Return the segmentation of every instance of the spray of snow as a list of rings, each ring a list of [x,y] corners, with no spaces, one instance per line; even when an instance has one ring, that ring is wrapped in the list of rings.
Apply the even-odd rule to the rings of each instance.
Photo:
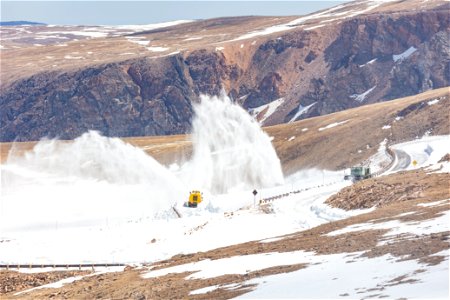
[[[168,170],[142,151],[116,138],[107,138],[91,131],[69,143],[53,140],[39,142],[33,150],[20,157],[11,154],[7,163],[1,166],[2,203],[0,229],[19,230],[27,228],[31,230],[40,230],[50,227],[95,226],[106,223],[120,223],[144,215],[148,217],[167,215],[170,211],[172,205],[186,193],[181,182]],[[54,220],[59,220],[57,225]]]
[[[1,165],[1,189],[2,203],[0,229],[16,231],[25,229],[35,231],[51,227],[62,228],[119,224],[140,218],[151,219],[165,217],[174,217],[172,207],[181,205],[186,201],[189,189],[198,188],[211,194],[272,186],[284,182],[279,160],[268,136],[262,131],[257,123],[240,107],[231,103],[227,97],[212,97],[202,96],[200,104],[194,107],[196,115],[193,121],[193,138],[194,152],[193,159],[184,164],[179,170],[170,170],[149,156],[142,150],[126,143],[117,138],[108,138],[92,131],[84,134],[72,142],[49,140],[39,142],[34,148],[23,156],[15,155],[16,151],[12,150],[6,163]]]
[[[200,104],[194,105],[195,117],[193,121],[193,136],[192,134],[194,152],[192,161],[188,163],[186,171],[190,182],[196,186],[216,194],[224,193],[233,190],[239,190],[268,187],[283,183],[283,177],[280,162],[272,145],[269,136],[262,131],[258,123],[241,107],[232,103],[226,95],[223,94],[219,97],[201,96]]]

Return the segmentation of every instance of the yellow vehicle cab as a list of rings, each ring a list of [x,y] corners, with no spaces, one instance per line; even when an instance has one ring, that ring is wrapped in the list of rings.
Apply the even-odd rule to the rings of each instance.
[[[201,192],[199,191],[191,191],[189,197],[188,203],[188,207],[193,207],[193,208],[197,207],[198,204],[202,202],[202,196],[203,196]]]

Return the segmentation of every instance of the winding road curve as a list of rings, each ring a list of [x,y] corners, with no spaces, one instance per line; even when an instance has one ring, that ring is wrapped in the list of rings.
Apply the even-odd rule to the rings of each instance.
[[[393,150],[395,156],[395,160],[394,164],[391,168],[390,171],[398,171],[407,169],[410,165],[411,163],[411,157],[409,154],[402,150],[396,149],[392,149],[392,152]]]

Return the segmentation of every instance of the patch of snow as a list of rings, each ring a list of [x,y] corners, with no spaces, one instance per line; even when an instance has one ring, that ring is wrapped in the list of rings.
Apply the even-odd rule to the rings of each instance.
[[[221,286],[219,285],[215,285],[207,287],[206,287],[195,290],[190,292],[189,294],[192,295],[205,294],[209,292],[213,291],[219,288]]]
[[[384,130],[390,129],[391,127],[391,125],[385,125],[381,128]]]
[[[395,119],[395,121],[399,121],[403,119],[403,117],[399,116],[398,115]]]
[[[308,128],[304,128],[303,127],[302,132],[304,132],[308,131]]]
[[[151,42],[147,40],[129,40],[130,42],[138,44],[144,46],[148,45]]]
[[[325,26],[325,24],[321,24],[319,25],[313,26],[305,28],[303,29],[306,31],[308,31],[323,27]]]
[[[220,51],[224,50],[224,47],[217,47],[216,46],[215,51]]]
[[[222,285],[218,284],[220,285],[215,285],[199,289],[195,290],[190,292],[190,295],[203,294],[219,289],[219,288],[224,289],[235,289],[241,287],[241,285],[239,284],[230,284]]]
[[[402,213],[400,214],[395,216],[394,218],[398,218],[406,216],[413,215],[417,213],[416,211],[410,211],[412,212],[408,212]]]
[[[241,49],[244,48],[244,44],[241,44],[240,47]]]
[[[171,48],[161,47],[146,47],[147,50],[153,52],[163,52],[168,50]]]
[[[108,34],[104,32],[100,32],[98,31],[94,32],[78,31],[51,31],[43,33],[48,34],[54,35],[57,34],[72,35],[79,36],[83,36],[91,38],[95,38],[106,37]]]
[[[199,40],[204,38],[203,36],[200,36],[196,37],[190,37],[183,40],[184,41],[190,41]]]
[[[312,14],[298,18],[290,22],[283,24],[273,26],[262,29],[242,35],[232,40],[233,41],[237,41],[252,38],[254,37],[268,35],[274,33],[291,30],[303,24],[307,21],[319,19],[334,16],[344,16],[348,14],[348,12],[336,13],[335,11],[345,7],[344,5],[338,5],[340,6],[333,7],[324,11]],[[308,28],[308,30],[318,28],[316,26]],[[317,25],[321,27],[325,25]]]
[[[417,206],[424,207],[428,207],[441,206],[443,204],[448,204],[450,200],[450,199],[445,199],[443,200],[437,201],[426,203],[421,203],[417,204]]]
[[[265,120],[271,116],[278,108],[278,107],[284,103],[284,98],[279,98],[267,104],[254,108],[250,110],[251,115],[260,117],[259,122],[261,124],[263,124]],[[263,116],[258,116],[264,111],[265,111]]]
[[[135,53],[130,52],[127,52],[119,54],[120,56],[127,55],[134,55]]]
[[[293,252],[285,252],[283,253],[277,252],[236,256],[214,260],[210,260],[208,259],[186,264],[148,272],[142,275],[143,278],[153,278],[163,276],[172,273],[196,272],[186,277],[186,279],[201,279],[212,278],[228,274],[245,274],[249,272],[256,271],[271,267],[289,265],[301,263],[305,261],[304,256],[309,254],[304,251],[295,251]]]
[[[407,49],[407,50],[402,53],[397,55],[393,55],[393,59],[395,63],[396,62],[401,61],[406,59],[411,55],[417,50],[415,47],[411,46],[411,47]]]
[[[162,28],[169,27],[173,26],[187,23],[194,22],[193,20],[178,20],[174,21],[160,23],[141,25],[124,25],[110,26],[106,26],[106,28],[110,27],[110,28],[126,30],[131,30],[136,32],[141,31],[147,31]]]
[[[64,58],[66,59],[70,59],[74,60],[73,59],[77,60],[79,59],[83,59],[85,58],[81,56],[77,56],[65,55]]]
[[[425,235],[442,232],[450,230],[450,224],[448,221],[450,218],[450,211],[446,211],[436,218],[419,222],[415,221],[407,222],[403,222],[395,220],[377,223],[363,223],[351,225],[342,229],[336,230],[326,234],[326,236],[336,236],[349,233],[368,230],[373,230],[388,229],[388,232],[384,236],[384,240],[378,245],[385,245],[387,240],[394,239],[403,234],[414,235]]]
[[[288,123],[292,123],[293,122],[299,117],[304,114],[308,112],[310,108],[316,104],[318,102],[315,102],[311,104],[305,107],[304,107],[300,104],[297,112],[294,116]]]
[[[395,257],[389,254],[380,257],[370,258],[361,258],[359,253],[349,253],[329,255],[311,256],[304,260],[311,262],[307,267],[293,272],[261,277],[247,281],[243,284],[254,284],[258,286],[252,291],[236,298],[241,299],[314,299],[318,298],[327,299],[361,299],[374,298],[374,294],[379,294],[390,299],[404,298],[409,299],[418,298],[429,299],[433,298],[446,299],[448,295],[449,266],[448,259],[448,250],[438,253],[445,257],[444,261],[434,266],[427,266],[414,260],[400,261]],[[416,281],[397,284],[393,284],[401,275]],[[422,272],[416,272],[419,268]]]
[[[351,98],[359,102],[363,102],[368,94],[373,91],[376,87],[376,85],[373,87],[361,94],[356,94],[350,95],[350,99]]]
[[[321,131],[331,128],[347,123],[347,122],[351,120],[350,119],[346,120],[340,122],[336,122],[328,125],[324,127],[319,128],[318,130]]]
[[[269,243],[279,241],[284,239],[284,237],[274,237],[276,238],[271,238],[265,239],[260,241],[260,243]]]
[[[47,284],[29,289],[15,293],[14,296],[18,296],[19,295],[28,293],[37,290],[41,289],[54,288],[62,288],[64,285],[78,281],[84,278],[86,278],[96,276],[103,274],[115,272],[121,272],[126,268],[124,267],[107,267],[102,270],[94,273],[93,274],[83,275],[76,276],[63,279],[56,282]]]
[[[429,105],[433,105],[438,103],[439,101],[439,99],[433,99],[435,100],[428,101],[427,104]]]
[[[289,141],[291,141],[295,139],[295,136],[291,136],[288,140]]]
[[[377,58],[376,58],[374,59],[373,59],[362,65],[359,65],[359,67],[362,67],[372,64],[377,61]]]

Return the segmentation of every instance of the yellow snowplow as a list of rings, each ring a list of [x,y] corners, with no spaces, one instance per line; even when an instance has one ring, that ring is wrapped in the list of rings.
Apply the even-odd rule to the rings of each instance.
[[[192,208],[196,208],[198,204],[202,202],[202,198],[203,196],[201,192],[199,191],[191,191],[189,196],[189,200],[188,201],[187,206]]]

